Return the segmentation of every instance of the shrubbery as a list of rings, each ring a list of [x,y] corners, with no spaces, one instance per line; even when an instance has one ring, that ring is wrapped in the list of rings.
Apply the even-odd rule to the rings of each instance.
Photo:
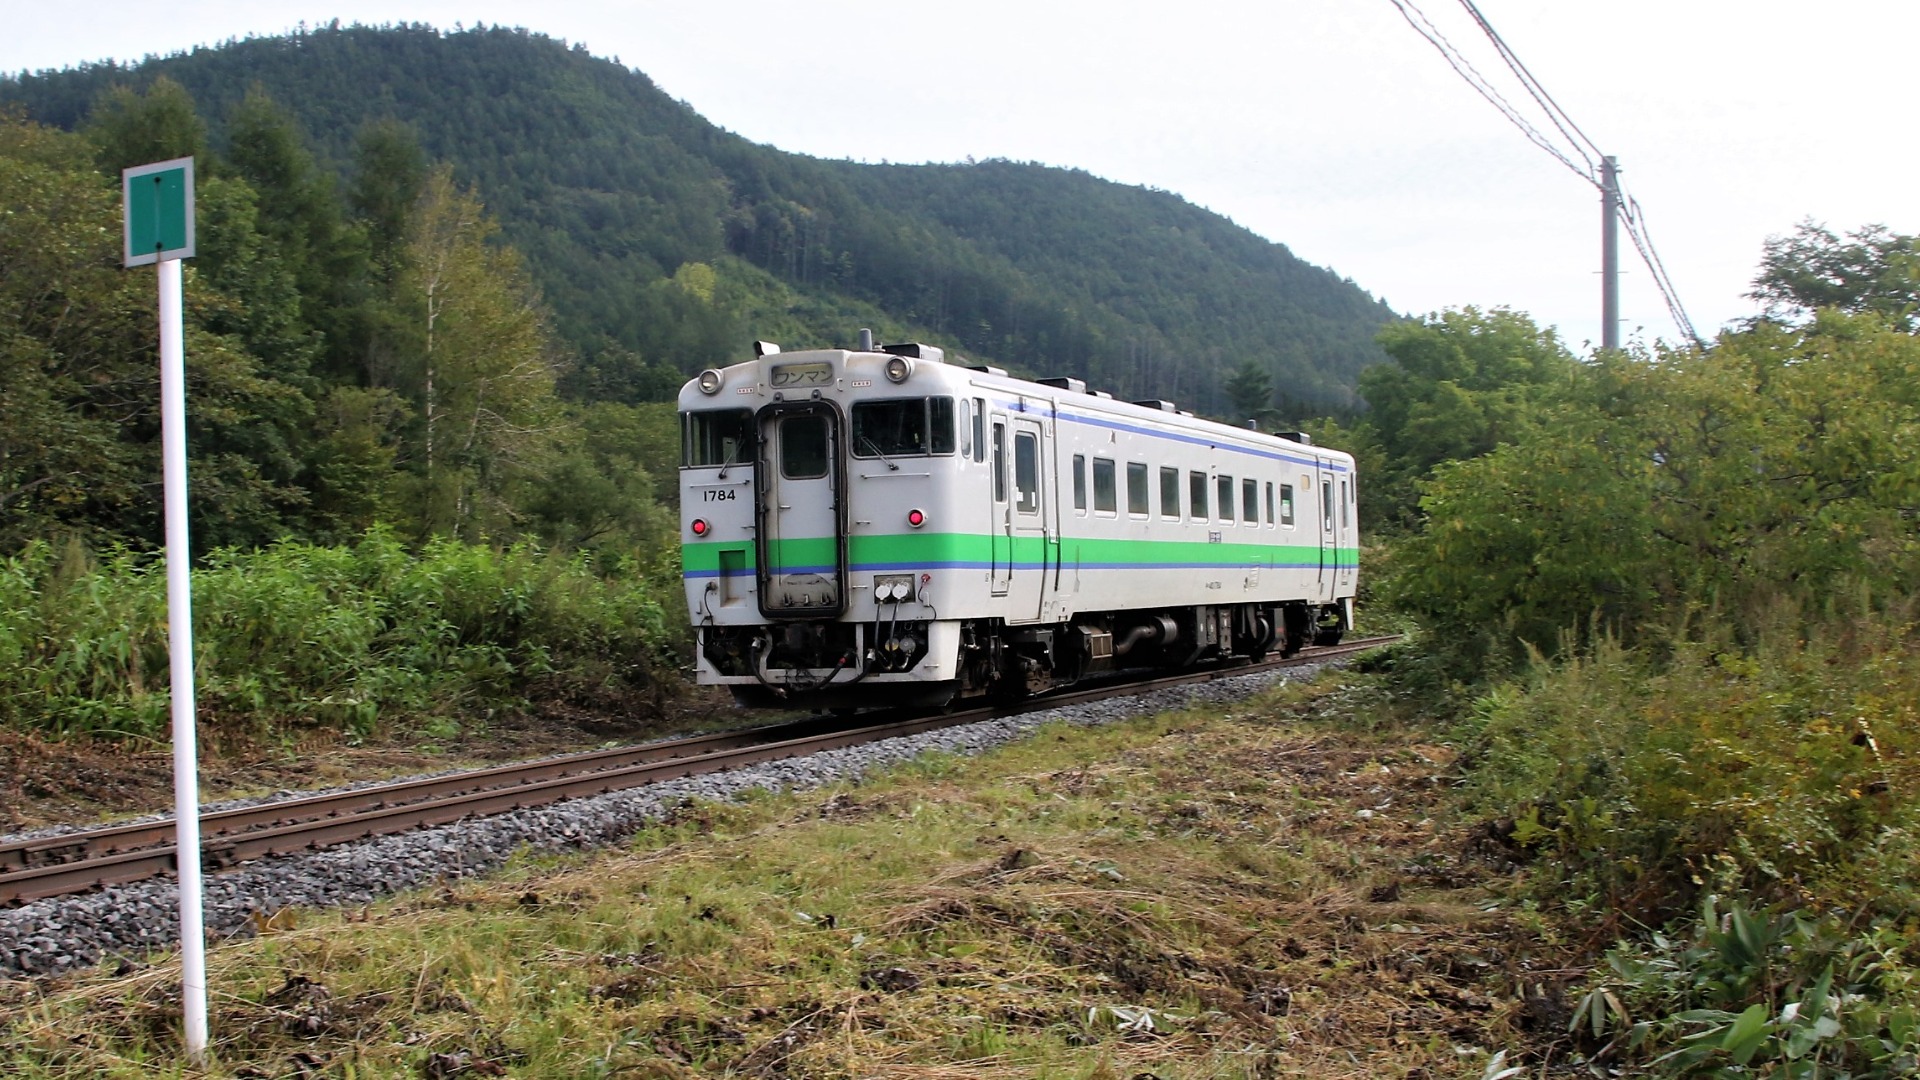
[[[1916,819],[1915,783],[1920,780],[1920,662],[1891,631],[1803,641],[1783,633],[1742,651],[1693,642],[1658,660],[1603,640],[1587,654],[1536,670],[1528,685],[1491,690],[1462,725],[1462,741],[1476,752],[1468,789],[1478,807],[1514,819],[1513,843],[1540,856],[1534,887],[1598,916],[1615,931],[1685,913],[1703,888],[1741,895],[1753,902],[1859,909],[1875,920],[1920,918],[1920,866],[1906,863]],[[1872,889],[1861,890],[1861,867],[1883,862]]]
[[[670,611],[671,568],[630,562],[599,571],[582,555],[555,555],[525,544],[499,549],[440,539],[414,551],[379,529],[347,547],[285,541],[259,551],[215,551],[194,574],[196,680],[200,709],[209,719],[271,730],[289,725],[327,724],[365,733],[381,722],[448,715],[458,708],[514,703],[528,696],[647,693],[659,688],[685,633]],[[120,550],[96,560],[83,551],[34,543],[0,562],[0,722],[57,735],[84,733],[147,735],[163,731],[168,716],[165,572],[162,562]]]
[[[1421,528],[1396,544],[1380,593],[1425,623],[1432,648],[1393,666],[1398,687],[1453,725],[1467,796],[1527,866],[1525,891],[1613,946],[1575,1017],[1595,1064],[1672,1076],[1911,1076],[1920,1047],[1920,976],[1903,946],[1920,926],[1920,670],[1911,597],[1920,584],[1920,347],[1909,320],[1866,305],[1853,315],[1824,309],[1797,327],[1766,321],[1721,336],[1710,349],[1600,354],[1552,384],[1524,384],[1492,448],[1431,466],[1420,484]],[[1487,327],[1454,318],[1402,333],[1487,338]],[[1422,392],[1437,403],[1457,396],[1444,381]]]

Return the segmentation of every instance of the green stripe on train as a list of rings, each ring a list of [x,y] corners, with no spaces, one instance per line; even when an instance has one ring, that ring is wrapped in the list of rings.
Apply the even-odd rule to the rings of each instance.
[[[1059,558],[1066,567],[1121,563],[1178,566],[1196,564],[1225,564],[1236,566],[1310,565],[1319,562],[1320,552],[1318,545],[1070,538],[1059,544]],[[849,558],[852,565],[933,564],[987,564],[995,560],[992,536],[985,534],[935,533],[903,533],[883,535],[854,535],[849,542]],[[833,563],[836,543],[829,537],[775,541],[778,553],[774,565],[822,566]],[[755,551],[752,541],[705,541],[684,545],[684,565],[687,572],[718,571],[721,550],[746,550],[746,567],[754,567]],[[1039,536],[1016,535],[1012,543],[1012,560],[1026,564],[1053,560]],[[1334,560],[1343,567],[1357,564],[1359,550],[1355,546],[1337,549]]]

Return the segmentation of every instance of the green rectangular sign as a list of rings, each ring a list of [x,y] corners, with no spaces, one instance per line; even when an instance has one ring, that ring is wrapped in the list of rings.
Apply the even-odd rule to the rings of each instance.
[[[195,231],[193,159],[188,157],[123,169],[125,265],[129,267],[195,255]]]

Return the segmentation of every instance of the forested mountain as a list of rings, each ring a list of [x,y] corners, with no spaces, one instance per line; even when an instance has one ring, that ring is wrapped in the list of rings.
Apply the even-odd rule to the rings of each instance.
[[[376,167],[381,136],[401,132],[477,191],[526,265],[578,361],[561,388],[577,397],[630,401],[662,397],[686,371],[738,357],[755,336],[797,345],[844,344],[859,324],[936,341],[976,357],[1044,374],[1078,374],[1125,396],[1168,396],[1205,410],[1226,410],[1225,376],[1236,369],[1262,370],[1290,400],[1346,406],[1359,369],[1385,358],[1371,338],[1392,313],[1352,283],[1170,193],[1104,182],[1085,173],[1003,161],[937,166],[866,165],[787,154],[721,130],[632,70],[537,34],[498,28],[445,33],[423,26],[327,28],[283,37],[249,39],[131,65],[104,64],[0,79],[0,96],[43,124],[77,130],[116,85],[144,94],[161,75],[184,87],[207,126],[211,149],[230,154],[249,92],[289,112],[325,170],[350,189]]]

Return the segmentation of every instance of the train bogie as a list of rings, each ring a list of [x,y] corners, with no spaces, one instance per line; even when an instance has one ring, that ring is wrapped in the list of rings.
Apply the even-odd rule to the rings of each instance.
[[[744,702],[813,704],[934,703],[979,694],[1015,695],[1119,666],[1187,664],[1208,656],[1262,655],[1336,638],[1350,624],[1357,571],[1357,493],[1352,458],[1335,450],[1198,419],[1163,402],[1128,403],[1088,392],[1072,380],[1025,381],[995,370],[945,363],[939,349],[912,345],[783,354],[765,345],[753,361],[703,373],[683,389],[682,533],[685,581],[702,683],[730,686]]]

